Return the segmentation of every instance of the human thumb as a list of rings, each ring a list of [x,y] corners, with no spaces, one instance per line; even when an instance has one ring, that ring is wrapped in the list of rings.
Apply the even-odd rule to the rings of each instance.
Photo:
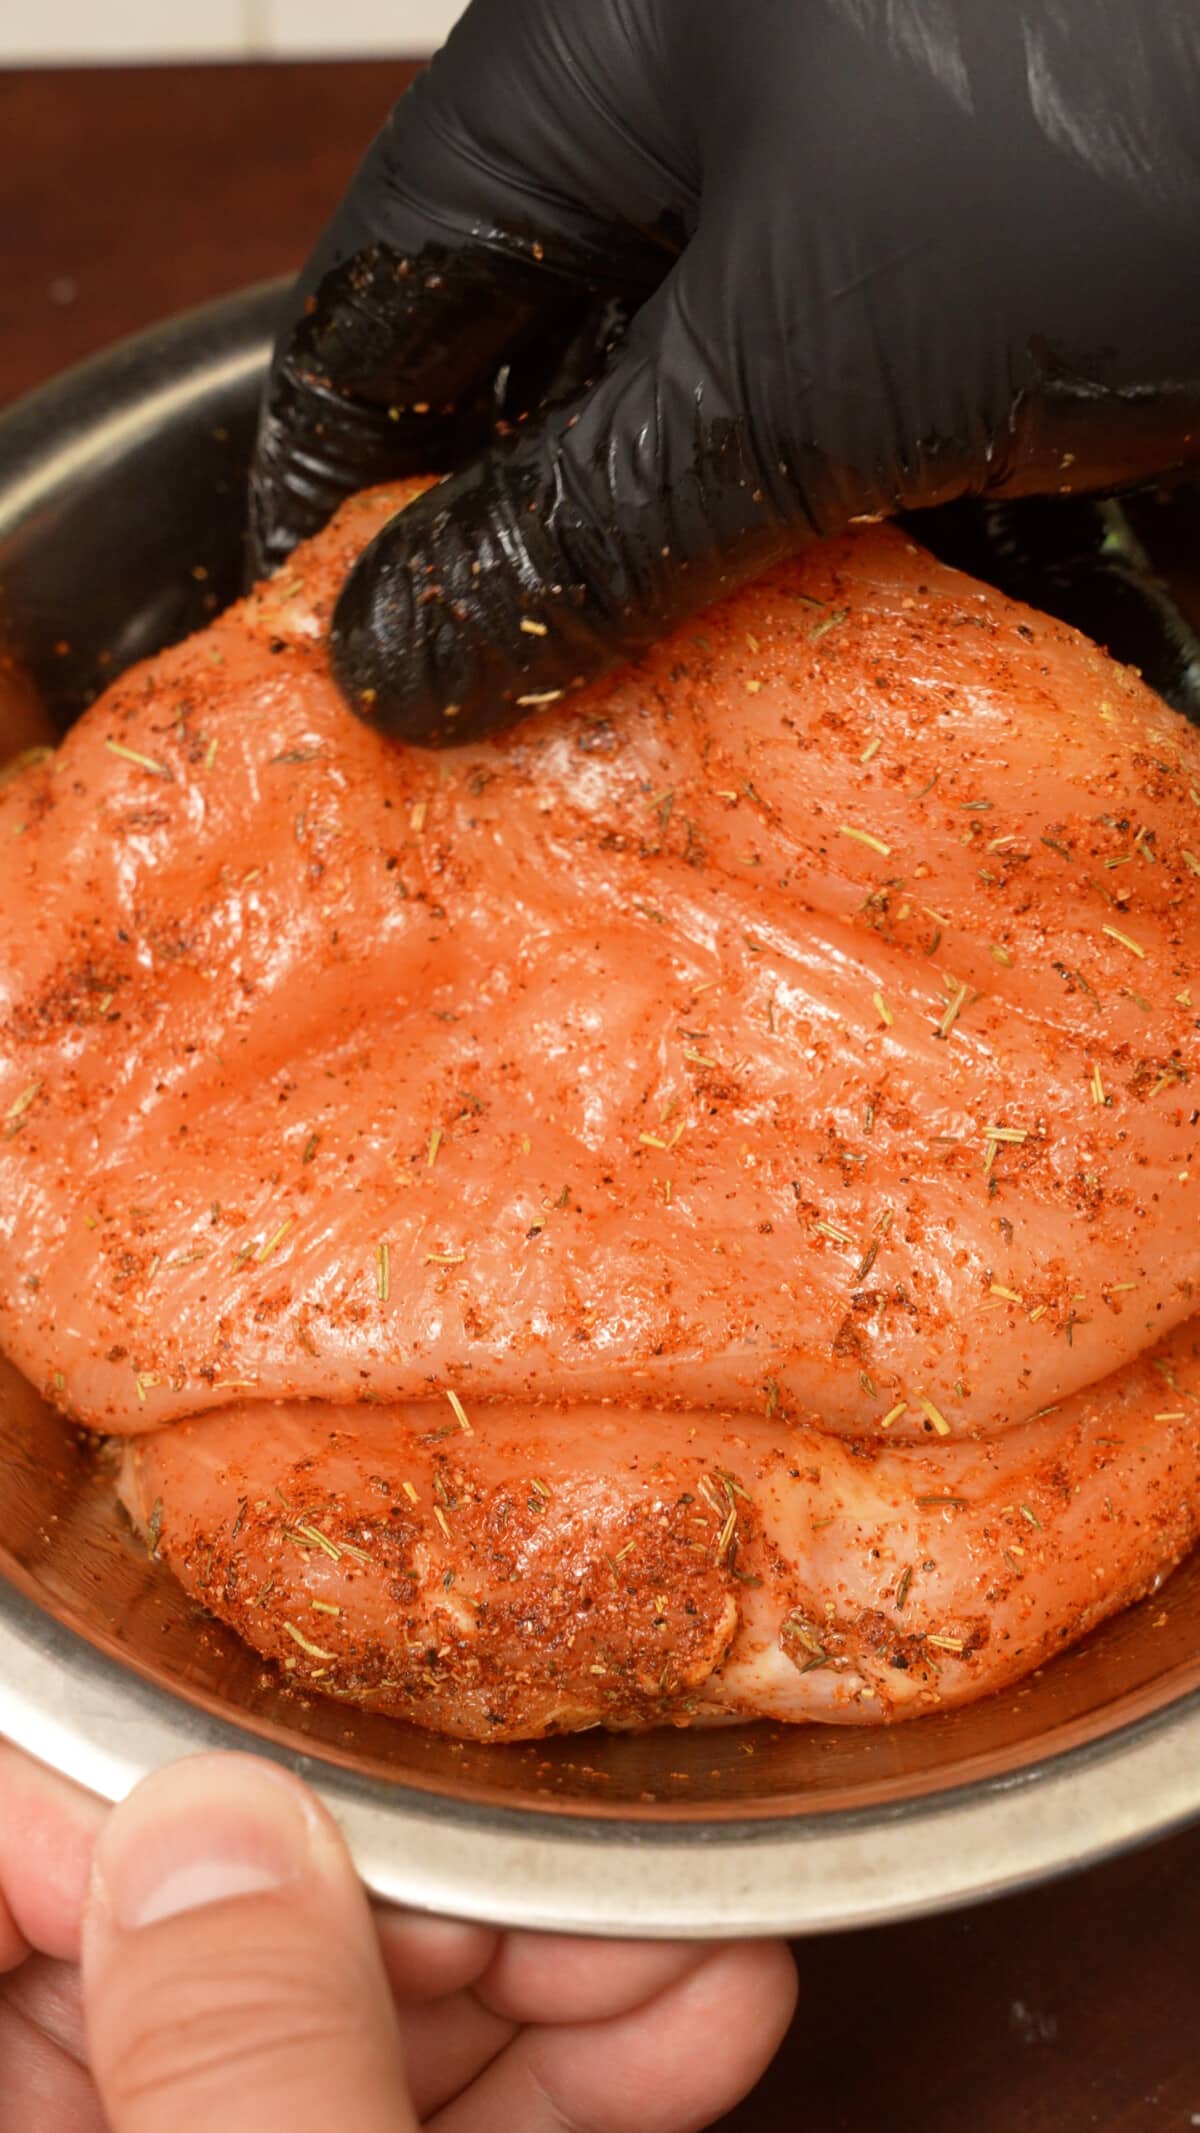
[[[725,336],[705,326],[691,298],[705,278],[695,243],[636,319],[601,377],[580,394],[542,407],[504,441],[427,492],[383,528],[354,566],[335,608],[330,645],[335,674],[351,708],[383,732],[417,745],[442,746],[475,740],[559,699],[647,646],[689,615],[784,555],[797,539],[796,491],[778,461],[766,472],[742,398],[736,361],[721,354]]]
[[[83,1994],[91,2067],[112,2133],[277,2133],[321,2133],[352,2122],[356,2133],[416,2133],[396,2022],[365,1895],[333,1821],[300,1783],[273,1765],[239,1756],[203,1756],[169,1766],[148,1778],[115,1810],[99,1838],[84,1929]]]

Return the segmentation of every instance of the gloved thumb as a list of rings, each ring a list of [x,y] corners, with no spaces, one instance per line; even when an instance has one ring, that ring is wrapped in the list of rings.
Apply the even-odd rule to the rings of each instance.
[[[392,736],[423,746],[475,740],[559,698],[661,637],[669,628],[783,555],[805,528],[790,470],[775,460],[767,473],[753,438],[735,361],[722,362],[720,336],[699,325],[692,304],[707,280],[695,243],[638,317],[601,378],[578,396],[540,409],[500,444],[418,499],[381,531],[357,563],[339,597],[330,640],[334,669],[350,707]]]
[[[145,1780],[113,1814],[99,1838],[84,1932],[83,1987],[90,2060],[102,2103],[114,2133],[275,2133],[321,2133],[352,2122],[356,2133],[416,2133],[393,2008],[365,1895],[334,1823],[301,1784],[274,1766],[239,1756],[205,1756],[174,1764]]]

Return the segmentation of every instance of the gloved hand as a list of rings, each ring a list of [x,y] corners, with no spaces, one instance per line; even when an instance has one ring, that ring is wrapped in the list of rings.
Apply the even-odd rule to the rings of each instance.
[[[393,733],[427,742],[467,740],[590,678],[798,543],[864,518],[970,494],[1108,487],[1188,461],[1200,440],[1200,16],[1168,0],[571,0],[475,0],[441,54],[394,111],[304,273],[268,389],[252,486],[255,551],[273,566],[356,485],[417,470],[456,470],[376,539],[351,575],[335,611],[334,662],[351,704]]]

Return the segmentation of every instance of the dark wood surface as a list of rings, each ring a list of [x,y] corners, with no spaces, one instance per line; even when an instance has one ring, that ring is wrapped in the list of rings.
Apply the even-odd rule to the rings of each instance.
[[[401,62],[355,64],[0,71],[0,404],[109,342],[180,309],[297,266],[413,68]]]
[[[1200,2038],[1196,2016],[1200,1899],[1200,1830],[1055,1886],[948,1918],[800,1945],[801,2011],[789,2042],[757,2095],[725,2124],[728,2133],[1085,2133],[1165,2133],[1200,2125]],[[113,339],[182,307],[296,265],[409,70],[395,62],[0,74],[0,403]]]

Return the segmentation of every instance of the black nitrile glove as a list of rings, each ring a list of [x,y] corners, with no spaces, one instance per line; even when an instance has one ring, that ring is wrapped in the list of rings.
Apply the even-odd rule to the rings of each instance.
[[[1108,488],[1200,457],[1200,10],[1180,0],[475,0],[442,53],[394,111],[304,274],[271,377],[252,482],[253,539],[259,564],[272,567],[354,487],[413,471],[457,470],[381,533],[352,573],[335,611],[334,662],[350,702],[389,732],[426,743],[470,739],[600,672],[793,546],[858,519],[972,494]]]

